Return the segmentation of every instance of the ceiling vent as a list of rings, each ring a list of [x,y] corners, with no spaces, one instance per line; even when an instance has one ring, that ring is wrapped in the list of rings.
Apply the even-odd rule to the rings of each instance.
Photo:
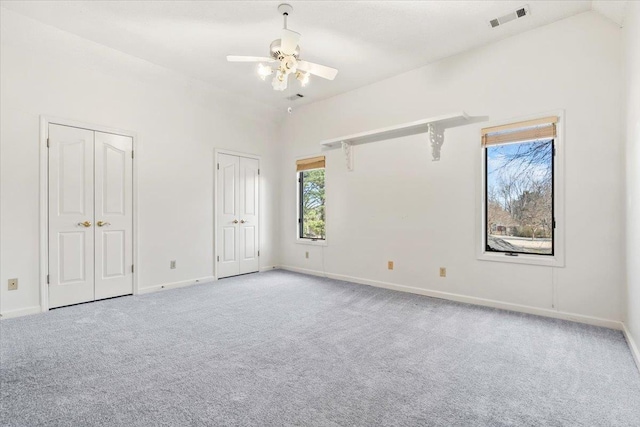
[[[287,99],[291,101],[295,101],[296,100],[304,97],[304,95],[297,93],[299,94],[292,95],[286,98]]]
[[[513,20],[527,16],[530,14],[529,6],[525,4],[525,6],[516,10],[515,11],[500,17],[493,19],[489,21],[489,25],[493,28],[497,27]]]

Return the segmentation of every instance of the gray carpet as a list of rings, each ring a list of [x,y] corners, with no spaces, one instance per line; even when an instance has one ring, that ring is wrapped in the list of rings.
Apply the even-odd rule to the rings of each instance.
[[[275,271],[135,297],[126,297],[55,310],[45,314],[0,321],[1,404],[0,423],[4,426],[208,426],[216,425],[399,426],[640,426],[640,375],[620,331],[480,307],[280,271]]]

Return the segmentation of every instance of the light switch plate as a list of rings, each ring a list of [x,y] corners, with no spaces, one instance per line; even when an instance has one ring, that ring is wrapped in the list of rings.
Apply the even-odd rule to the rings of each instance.
[[[393,270],[394,268],[394,262],[392,261],[388,261],[388,268],[389,270]]]
[[[176,260],[171,260],[170,263],[170,269],[176,269]]]
[[[8,289],[9,291],[18,289],[18,279],[16,278],[12,279],[9,279],[8,282]]]

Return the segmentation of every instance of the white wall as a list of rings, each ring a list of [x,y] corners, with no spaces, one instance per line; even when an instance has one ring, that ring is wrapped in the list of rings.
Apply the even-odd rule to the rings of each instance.
[[[165,69],[2,9],[0,72],[1,145],[0,310],[6,316],[37,310],[39,299],[39,115],[47,115],[133,131],[138,134],[139,219],[140,241],[138,265],[141,289],[163,284],[211,277],[213,273],[213,203],[214,147],[262,155],[262,235],[261,266],[269,266],[277,263],[274,245],[278,220],[277,200],[278,194],[276,159],[273,149],[277,124],[273,119],[273,110],[238,100],[220,92],[215,92],[202,84],[185,79]],[[7,291],[7,278],[19,277],[19,290]],[[177,269],[169,270],[169,260],[177,260]]]
[[[375,281],[422,290],[437,291],[611,320],[617,322],[624,319],[624,179],[621,108],[621,32],[615,25],[593,12],[587,12],[552,24],[299,109],[285,120],[281,135],[285,146],[282,200],[282,262],[285,267],[326,272],[371,283]],[[294,158],[318,153],[320,140],[464,110],[471,115],[488,115],[494,121],[556,110],[566,110],[566,268],[555,268],[480,261],[476,259],[480,188],[480,124],[447,130],[440,162],[431,162],[430,146],[424,135],[355,147],[355,172],[346,172],[340,150],[327,151],[327,248],[295,244],[296,201]],[[439,266],[447,267],[448,278],[438,278]],[[387,260],[395,260],[395,270],[387,271]]]
[[[624,49],[626,84],[626,163],[627,179],[626,183],[627,199],[627,208],[626,215],[627,233],[626,237],[627,247],[627,319],[626,323],[636,344],[640,346],[640,5],[636,2],[628,2],[623,31],[624,35]]]
[[[262,266],[279,265],[414,288],[488,299],[617,321],[628,311],[628,324],[637,338],[640,330],[640,273],[637,266],[639,231],[633,220],[639,215],[637,96],[628,95],[627,198],[629,305],[625,311],[624,188],[621,60],[621,31],[595,13],[589,12],[296,110],[279,130],[272,110],[228,96],[162,68],[2,9],[0,72],[0,202],[0,311],[4,314],[24,312],[39,305],[38,264],[39,233],[38,118],[42,114],[135,131],[139,135],[140,286],[147,289],[162,284],[211,277],[213,262],[213,148],[218,147],[263,155],[263,189]],[[355,172],[346,172],[340,151],[328,151],[327,204],[329,246],[325,248],[295,244],[295,157],[319,153],[319,140],[462,110],[500,120],[563,108],[566,112],[566,268],[556,268],[476,261],[479,184],[479,124],[448,130],[440,162],[431,162],[430,147],[424,135],[356,147]],[[626,28],[630,84],[637,94],[637,26]],[[12,277],[20,278],[20,290],[7,292],[5,282]],[[448,267],[448,278],[438,278],[439,266]],[[395,271],[386,271],[386,260],[395,260]],[[178,270],[168,269],[170,259],[178,260]],[[272,148],[281,139],[282,157]]]

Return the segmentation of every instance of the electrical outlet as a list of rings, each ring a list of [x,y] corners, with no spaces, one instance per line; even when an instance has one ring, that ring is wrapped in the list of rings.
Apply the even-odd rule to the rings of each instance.
[[[16,278],[12,279],[9,279],[8,282],[8,289],[9,291],[18,289],[18,279]]]
[[[446,277],[446,268],[444,267],[440,267],[439,272],[440,270],[440,277]]]
[[[307,250],[305,253],[305,258],[308,259],[309,257],[309,253]]]
[[[170,260],[170,269],[176,269],[176,260],[172,260],[171,262]]]
[[[394,268],[394,262],[392,261],[388,261],[388,268],[389,270],[393,270]]]

